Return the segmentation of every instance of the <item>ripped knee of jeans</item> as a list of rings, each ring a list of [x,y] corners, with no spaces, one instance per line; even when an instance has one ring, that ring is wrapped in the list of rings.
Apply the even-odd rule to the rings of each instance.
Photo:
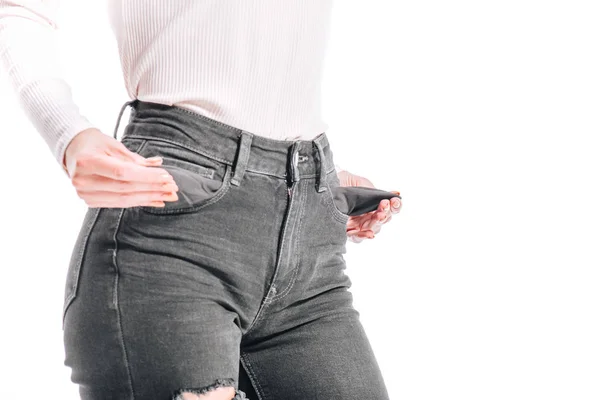
[[[197,396],[206,394],[209,392],[221,387],[230,387],[234,388],[235,393],[232,400],[248,400],[244,392],[235,388],[235,380],[231,378],[220,378],[210,385],[200,388],[183,388],[176,391],[173,396],[171,400],[195,400]]]

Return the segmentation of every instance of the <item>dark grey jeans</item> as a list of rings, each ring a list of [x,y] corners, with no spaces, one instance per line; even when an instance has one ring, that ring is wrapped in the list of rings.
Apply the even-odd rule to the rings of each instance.
[[[127,148],[146,157],[158,155],[164,158],[163,167],[172,174],[179,187],[177,202],[166,202],[166,207],[89,208],[74,247],[66,281],[63,325],[66,366],[72,368],[71,377],[84,400],[178,400],[182,391],[203,393],[216,386],[234,386],[237,399],[288,400],[336,399],[353,400],[389,400],[381,373],[349,291],[351,281],[345,272],[346,226],[349,217],[334,206],[330,188],[339,186],[331,149],[324,132],[312,140],[283,141],[258,136],[183,109],[135,100],[125,103],[133,108],[121,141]]]

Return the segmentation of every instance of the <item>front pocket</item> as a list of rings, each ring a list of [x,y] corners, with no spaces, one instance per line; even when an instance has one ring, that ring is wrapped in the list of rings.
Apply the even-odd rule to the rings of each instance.
[[[332,188],[336,188],[340,187],[340,182],[337,176],[337,172],[334,170],[326,175],[325,183],[328,189],[320,194],[321,198],[322,197],[326,207],[331,215],[335,221],[346,225],[349,220],[349,216],[336,207],[333,195]]]
[[[166,214],[170,215],[194,212],[216,202],[226,194],[230,187],[232,165],[209,157],[175,143],[158,139],[146,139],[138,154],[144,157],[160,156],[164,160],[159,167],[167,171],[173,178],[179,189],[177,193],[178,200],[174,201],[165,201],[165,207],[139,206],[142,211],[157,215]]]
[[[175,159],[163,158],[163,163],[161,167],[171,174],[179,189],[177,192],[178,199],[175,201],[165,201],[165,207],[139,206],[143,211],[154,214],[179,214],[197,211],[204,207],[214,203],[222,197],[230,187],[231,169],[229,165],[225,165],[225,174],[222,180],[214,178],[215,174],[215,170],[208,170],[199,166],[191,166],[186,164],[180,160]]]

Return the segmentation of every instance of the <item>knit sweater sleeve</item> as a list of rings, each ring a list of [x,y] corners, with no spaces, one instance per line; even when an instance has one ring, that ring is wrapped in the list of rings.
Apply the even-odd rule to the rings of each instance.
[[[76,134],[94,126],[80,112],[73,100],[71,88],[63,77],[58,55],[56,16],[60,0],[0,0],[0,64],[6,72],[21,107],[35,128],[46,142],[58,163],[62,166],[66,147]]]

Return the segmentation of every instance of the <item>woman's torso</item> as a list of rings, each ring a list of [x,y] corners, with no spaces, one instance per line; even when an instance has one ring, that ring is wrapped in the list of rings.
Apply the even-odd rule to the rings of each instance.
[[[321,80],[326,47],[329,31],[332,0],[108,0],[110,24],[117,40],[125,84],[130,96],[141,100],[176,105],[255,134],[282,140],[311,139],[328,128],[321,115]]]

